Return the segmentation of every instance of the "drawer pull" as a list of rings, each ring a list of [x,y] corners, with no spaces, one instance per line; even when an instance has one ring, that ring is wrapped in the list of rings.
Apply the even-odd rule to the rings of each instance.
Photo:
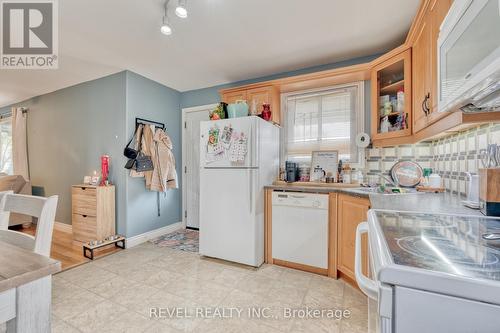
[[[86,215],[81,215],[85,218],[88,216]]]

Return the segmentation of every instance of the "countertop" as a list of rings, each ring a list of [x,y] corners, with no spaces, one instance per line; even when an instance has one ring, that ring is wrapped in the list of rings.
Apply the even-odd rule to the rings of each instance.
[[[0,240],[0,292],[8,290],[41,278],[58,272],[61,270],[61,266],[60,262],[24,249]]]
[[[464,198],[456,194],[444,193],[423,193],[423,192],[404,194],[384,194],[368,193],[360,191],[359,188],[348,188],[332,185],[332,187],[324,186],[271,185],[264,188],[280,191],[317,193],[345,193],[356,197],[369,198],[373,209],[404,211],[431,213],[463,214],[467,215],[484,216],[479,210],[471,209],[463,206],[461,202]]]
[[[369,198],[369,193],[360,192],[358,188],[351,188],[340,186],[334,184],[330,187],[331,186],[323,186],[325,185],[319,186],[310,185],[304,186],[292,185],[288,185],[282,184],[284,185],[270,185],[263,187],[266,189],[270,189],[280,191],[296,192],[319,193],[345,193],[354,196],[358,197]]]
[[[391,210],[429,213],[456,214],[460,214],[480,216],[484,216],[479,210],[468,208],[464,206],[461,202],[464,198],[458,195],[446,192],[444,193],[420,193],[400,195],[394,195],[386,196],[378,194],[372,194],[369,196],[372,209]]]

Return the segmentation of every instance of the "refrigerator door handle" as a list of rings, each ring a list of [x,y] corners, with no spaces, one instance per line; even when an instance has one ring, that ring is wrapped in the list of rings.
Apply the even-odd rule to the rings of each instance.
[[[253,209],[253,187],[252,170],[250,169],[248,169],[249,187],[249,212],[252,213]]]

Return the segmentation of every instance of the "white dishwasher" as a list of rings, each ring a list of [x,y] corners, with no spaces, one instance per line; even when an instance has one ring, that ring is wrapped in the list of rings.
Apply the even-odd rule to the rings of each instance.
[[[328,267],[328,194],[317,194],[294,192],[273,192],[272,199],[272,258],[325,269],[329,268]]]

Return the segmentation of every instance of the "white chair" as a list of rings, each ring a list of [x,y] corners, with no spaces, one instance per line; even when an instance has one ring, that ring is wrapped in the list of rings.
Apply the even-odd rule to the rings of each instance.
[[[50,256],[51,245],[55,215],[57,206],[58,196],[52,196],[47,198],[35,196],[6,193],[0,193],[0,240],[26,249],[48,257]],[[24,233],[8,230],[10,213],[18,213],[38,218],[36,233],[34,237]]]

